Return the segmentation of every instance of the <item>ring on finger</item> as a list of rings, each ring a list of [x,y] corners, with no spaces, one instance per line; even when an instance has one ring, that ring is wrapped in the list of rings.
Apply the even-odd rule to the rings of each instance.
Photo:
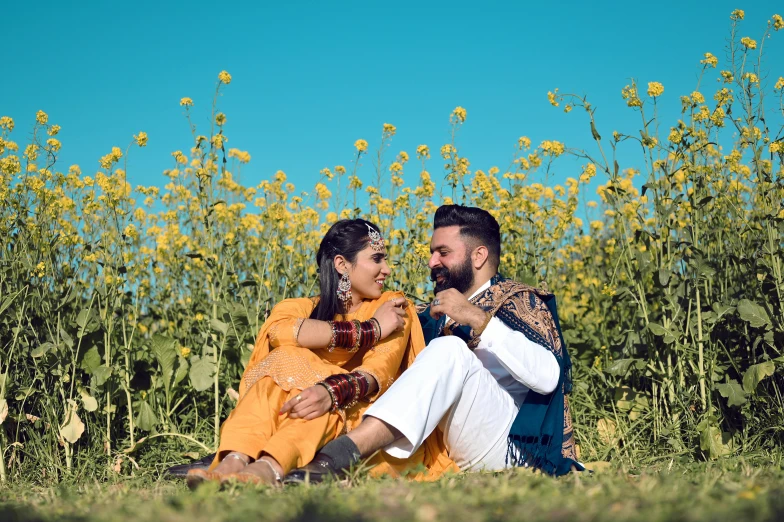
[[[440,304],[440,299],[436,298],[433,302],[433,306],[439,306]]]
[[[299,394],[295,397],[295,400],[298,404],[302,399],[303,401],[303,398],[301,394]]]

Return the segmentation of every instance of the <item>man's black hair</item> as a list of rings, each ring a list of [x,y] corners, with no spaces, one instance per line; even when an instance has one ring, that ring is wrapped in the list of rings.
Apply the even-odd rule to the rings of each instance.
[[[476,207],[470,207],[459,205],[443,205],[436,210],[434,218],[434,229],[452,226],[459,226],[461,235],[471,249],[484,245],[488,250],[490,263],[497,269],[500,262],[501,246],[500,226],[494,217],[487,211]]]

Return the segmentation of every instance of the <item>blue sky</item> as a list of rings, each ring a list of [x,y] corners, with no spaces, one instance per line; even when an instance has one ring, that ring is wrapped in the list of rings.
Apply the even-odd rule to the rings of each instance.
[[[378,145],[383,122],[393,123],[398,130],[388,157],[404,149],[413,157],[417,144],[426,143],[435,151],[449,139],[448,115],[455,106],[465,106],[469,117],[460,134],[461,152],[470,158],[472,169],[508,166],[518,136],[527,135],[535,142],[553,138],[573,147],[591,147],[590,131],[582,113],[565,114],[547,103],[546,92],[553,89],[587,95],[596,108],[600,133],[609,137],[613,129],[637,134],[639,115],[626,107],[619,92],[634,76],[644,88],[648,81],[661,81],[666,88],[660,104],[668,125],[678,120],[679,96],[694,90],[703,52],[710,51],[722,60],[733,8],[746,9],[742,33],[759,40],[771,15],[784,12],[780,1],[663,2],[556,1],[546,2],[302,2],[12,2],[4,7],[4,78],[0,85],[0,113],[16,120],[15,140],[23,144],[40,108],[62,127],[59,171],[76,162],[86,174],[98,169],[98,159],[115,145],[125,147],[141,129],[149,134],[149,145],[131,155],[127,176],[133,185],[165,184],[161,171],[171,166],[170,152],[191,147],[189,130],[178,102],[183,95],[194,99],[196,122],[206,127],[217,73],[225,69],[234,76],[219,104],[228,117],[229,146],[249,151],[253,158],[240,181],[253,185],[283,169],[300,190],[310,190],[322,167],[350,166],[356,138],[368,139],[371,149]],[[784,36],[781,31],[766,44],[772,82],[784,73]],[[576,165],[564,164],[556,179],[579,175]],[[638,155],[634,149],[624,153],[622,167],[634,166]],[[428,169],[439,180],[441,160],[435,156]],[[410,182],[419,170],[411,164],[405,174]],[[370,160],[364,166],[365,179],[371,179]],[[715,85],[712,80],[702,92],[711,95]]]

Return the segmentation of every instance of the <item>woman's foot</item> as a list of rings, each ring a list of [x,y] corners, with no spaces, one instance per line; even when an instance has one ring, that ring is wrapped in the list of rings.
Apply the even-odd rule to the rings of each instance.
[[[217,482],[221,480],[221,476],[214,472],[203,469],[192,469],[194,470],[189,470],[186,476],[186,482],[189,489],[194,490],[201,485],[210,481],[215,481]]]
[[[226,455],[216,467],[213,472],[219,475],[226,475],[238,473],[248,466],[250,460],[248,456],[238,452],[231,452]]]
[[[263,458],[243,468],[240,472],[225,476],[225,480],[234,480],[238,482],[245,483],[276,485],[280,485],[282,481],[283,470],[277,462],[271,459]]]

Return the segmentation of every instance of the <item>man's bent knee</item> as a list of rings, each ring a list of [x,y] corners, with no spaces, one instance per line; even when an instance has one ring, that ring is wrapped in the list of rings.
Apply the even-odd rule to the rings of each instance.
[[[455,336],[444,336],[433,339],[426,347],[423,351],[420,357],[428,353],[428,358],[432,357],[436,358],[444,364],[462,364],[474,357],[471,351],[463,340]]]

